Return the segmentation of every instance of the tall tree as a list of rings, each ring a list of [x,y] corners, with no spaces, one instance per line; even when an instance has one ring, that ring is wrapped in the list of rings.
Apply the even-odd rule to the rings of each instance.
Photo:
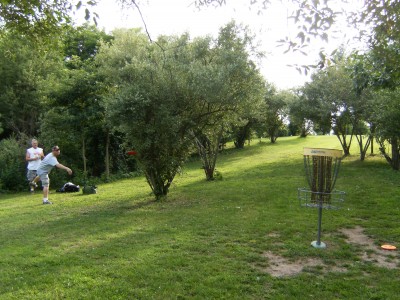
[[[267,93],[264,100],[267,106],[266,111],[266,130],[267,134],[270,139],[271,143],[275,143],[280,134],[280,133],[285,126],[285,122],[288,116],[288,104],[292,101],[293,95],[288,91],[276,91],[271,93]]]
[[[17,136],[24,134],[28,136],[37,136],[39,127],[39,118],[43,105],[41,101],[40,82],[53,67],[54,56],[58,53],[52,49],[45,50],[41,44],[33,43],[22,36],[8,31],[2,31],[0,37],[0,121],[3,125],[4,131],[2,136],[7,137],[13,134]]]
[[[354,108],[361,117],[358,119],[354,119],[355,134],[358,144],[360,152],[360,161],[365,159],[368,148],[371,148],[371,154],[373,154],[373,144],[375,137],[375,131],[376,125],[374,122],[374,114],[373,107],[374,97],[370,83],[370,78],[364,66],[364,56],[361,56],[353,54],[349,59],[348,67],[353,81],[353,88],[356,94],[356,100],[357,104]]]
[[[133,147],[137,153],[137,159],[156,198],[161,199],[167,195],[172,181],[190,152],[189,149],[193,146],[191,138],[187,135],[187,131],[193,128],[193,120],[199,117],[193,114],[193,102],[187,85],[190,66],[188,52],[189,37],[185,35],[181,37],[159,37],[157,44],[148,42],[147,36],[136,30],[120,30],[114,32],[115,40],[112,46],[103,47],[98,57],[104,72],[110,80],[110,86],[114,86],[115,90],[110,96],[110,109],[113,113],[113,122],[125,135],[127,147]]]
[[[106,144],[105,109],[102,99],[103,90],[104,86],[97,70],[94,60],[102,40],[105,44],[111,41],[111,37],[93,26],[85,25],[77,28],[67,27],[63,39],[64,53],[63,60],[64,64],[49,77],[47,84],[49,101],[51,108],[44,116],[41,129],[47,133],[43,138],[65,147],[64,143],[69,143],[70,139],[63,139],[62,137],[74,135],[74,143],[66,148],[73,153],[80,153],[79,157],[74,155],[75,161],[82,162],[83,174],[99,174],[100,165],[104,167],[104,157],[98,156],[99,151],[105,155],[106,151],[102,146]],[[89,160],[92,171],[89,172],[88,164]],[[103,141],[96,137],[105,136]],[[63,122],[56,122],[57,118]]]
[[[312,111],[314,107],[310,105],[308,98],[304,95],[298,92],[296,101],[292,101],[289,105],[289,119],[290,121],[289,128],[298,128],[291,134],[299,134],[300,137],[304,138],[308,136],[312,130],[316,128],[320,124],[318,123],[314,124],[312,120],[315,119]],[[328,133],[331,127],[330,122],[330,118],[328,123],[329,128]]]
[[[357,96],[353,88],[353,83],[348,71],[345,69],[344,58],[342,62],[313,74],[311,82],[306,84],[303,91],[309,102],[309,107],[313,107],[316,112],[320,117],[313,120],[315,123],[324,118],[330,121],[334,134],[338,137],[345,155],[350,155],[350,148],[355,129],[355,125],[360,119],[359,111],[357,108]]]
[[[199,112],[204,111],[210,114],[205,123],[200,122],[197,130],[194,134],[196,138],[196,142],[203,164],[207,180],[213,180],[217,157],[222,136],[236,124],[248,124],[243,127],[247,129],[257,113],[262,102],[263,80],[255,64],[251,59],[252,55],[259,55],[253,47],[254,38],[246,28],[231,22],[220,29],[218,38],[208,45],[208,51],[201,52],[209,54],[203,59],[197,59],[200,63],[196,72],[196,89]],[[236,146],[242,140],[244,144],[245,138],[235,140]]]
[[[400,128],[398,125],[400,121],[400,91],[398,87],[396,90],[383,89],[375,93],[373,111],[373,118],[376,125],[376,136],[380,146],[380,150],[391,167],[395,170],[400,170]]]

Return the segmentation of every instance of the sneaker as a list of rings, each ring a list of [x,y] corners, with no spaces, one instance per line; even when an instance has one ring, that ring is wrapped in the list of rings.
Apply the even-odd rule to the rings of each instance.
[[[52,202],[48,201],[43,201],[43,204],[52,204]]]
[[[28,184],[32,187],[36,188],[39,186],[34,182],[32,181]]]

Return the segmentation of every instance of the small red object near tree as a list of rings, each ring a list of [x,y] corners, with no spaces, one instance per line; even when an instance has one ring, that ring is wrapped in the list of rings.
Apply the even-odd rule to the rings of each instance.
[[[131,156],[133,156],[137,155],[137,152],[133,150],[129,151],[126,153]]]

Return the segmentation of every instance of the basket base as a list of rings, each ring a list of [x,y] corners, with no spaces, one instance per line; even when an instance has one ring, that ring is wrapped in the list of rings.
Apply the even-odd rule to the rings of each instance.
[[[314,241],[310,244],[315,248],[319,248],[321,249],[326,248],[326,244],[324,242],[320,242],[318,245],[318,241]]]

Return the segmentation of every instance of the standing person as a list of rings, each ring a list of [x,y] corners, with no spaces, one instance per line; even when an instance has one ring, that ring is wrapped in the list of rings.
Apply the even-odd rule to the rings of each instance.
[[[70,176],[72,174],[72,170],[69,168],[63,165],[58,162],[57,158],[60,154],[60,148],[57,146],[53,146],[51,153],[47,154],[40,164],[40,165],[37,171],[37,175],[34,180],[29,185],[36,187],[39,180],[42,182],[43,190],[43,204],[53,204],[48,200],[49,188],[50,180],[48,175],[53,168],[55,167],[66,170]]]
[[[43,149],[39,147],[38,146],[38,142],[36,139],[32,139],[31,142],[31,148],[27,149],[25,158],[28,163],[27,166],[27,179],[29,183],[37,176],[37,169],[38,169],[42,159],[44,156]],[[30,185],[30,191],[34,193],[34,186]]]

